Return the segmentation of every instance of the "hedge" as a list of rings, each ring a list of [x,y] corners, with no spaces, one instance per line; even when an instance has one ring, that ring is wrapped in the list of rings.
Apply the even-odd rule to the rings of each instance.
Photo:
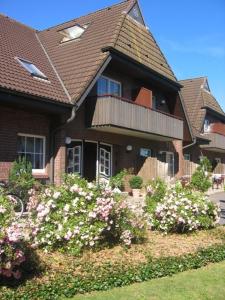
[[[170,276],[179,272],[202,267],[210,263],[220,262],[220,261],[225,260],[225,245],[218,245],[203,249],[202,249],[192,254],[188,254],[184,256],[160,258],[156,259],[149,258],[148,262],[140,265],[131,267],[126,265],[113,264],[109,263],[102,266],[97,269],[87,264],[86,267],[86,275],[75,277],[69,274],[60,274],[49,282],[44,284],[36,283],[27,281],[23,286],[12,288],[8,288],[4,287],[0,288],[0,299],[5,300],[5,299],[9,300],[20,299],[24,300],[37,299],[55,300],[64,297],[71,297],[79,293],[84,293],[94,291],[101,291],[123,286],[152,279],[166,276]]]

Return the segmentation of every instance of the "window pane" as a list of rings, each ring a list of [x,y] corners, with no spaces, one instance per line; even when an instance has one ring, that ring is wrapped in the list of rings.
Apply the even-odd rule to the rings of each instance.
[[[100,78],[97,83],[97,94],[99,95],[103,95],[108,94],[108,80],[106,78],[100,77]]]
[[[25,152],[25,137],[19,136],[18,137],[17,152]]]
[[[34,169],[43,169],[43,155],[41,154],[36,154],[35,156]]]
[[[30,161],[32,165],[32,169],[35,169],[35,162],[34,164],[35,159],[35,155],[34,154],[26,153],[26,157],[25,155],[27,161]]]
[[[32,137],[26,137],[26,152],[32,153],[36,152],[34,150],[34,138]]]
[[[35,138],[35,153],[39,153],[42,154],[43,152],[43,139],[39,138]]]
[[[109,93],[113,95],[120,96],[120,84],[113,81],[110,81],[110,89]]]

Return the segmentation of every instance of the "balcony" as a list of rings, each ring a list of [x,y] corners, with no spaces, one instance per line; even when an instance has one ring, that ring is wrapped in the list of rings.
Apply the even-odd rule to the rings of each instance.
[[[88,101],[89,112],[92,110],[89,121],[89,127],[93,129],[120,134],[121,134],[154,140],[167,141],[176,139],[181,140],[183,139],[183,122],[182,120],[171,115],[136,104],[134,102],[117,97],[108,95],[99,97],[98,96],[93,105]]]
[[[209,144],[205,145],[201,145],[201,148],[205,150],[218,152],[225,153],[225,136],[221,134],[215,133],[207,133],[203,135],[206,137],[206,138],[211,140]]]

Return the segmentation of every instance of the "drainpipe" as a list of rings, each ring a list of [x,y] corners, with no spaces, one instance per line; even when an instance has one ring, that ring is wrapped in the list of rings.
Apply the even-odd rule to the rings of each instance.
[[[194,137],[194,142],[183,147],[183,150],[195,145],[197,141],[196,137],[195,139]]]
[[[50,135],[50,171],[50,183],[53,184],[54,184],[54,160],[55,142],[55,136],[57,132],[70,123],[75,119],[76,115],[76,114],[78,107],[77,105],[74,105],[71,111],[71,115],[70,116],[64,123],[53,129]]]

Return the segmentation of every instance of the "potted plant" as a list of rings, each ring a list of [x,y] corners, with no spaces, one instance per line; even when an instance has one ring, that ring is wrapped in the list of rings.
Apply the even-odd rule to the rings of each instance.
[[[133,176],[129,181],[130,186],[132,190],[133,197],[139,197],[140,195],[140,189],[142,188],[143,180],[140,176]]]

